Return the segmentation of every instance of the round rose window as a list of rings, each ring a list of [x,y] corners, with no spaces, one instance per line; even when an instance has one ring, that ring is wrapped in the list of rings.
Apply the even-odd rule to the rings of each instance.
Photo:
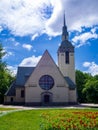
[[[49,75],[43,75],[39,80],[39,85],[42,89],[47,90],[51,89],[54,85],[54,79]]]

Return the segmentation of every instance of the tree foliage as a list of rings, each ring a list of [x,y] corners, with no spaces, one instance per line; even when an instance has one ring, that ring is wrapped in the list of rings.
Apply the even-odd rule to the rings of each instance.
[[[93,102],[94,103],[98,103],[98,80],[94,80],[96,79],[92,80],[88,80],[85,85],[85,88],[83,90],[83,94],[87,95],[86,96],[87,101],[91,103]]]
[[[83,95],[82,92],[82,91],[85,86],[86,78],[85,80],[85,75],[83,74],[84,73],[78,70],[76,70],[76,80],[77,90],[78,98],[78,102],[84,102],[84,100],[85,100]]]
[[[2,61],[3,56],[6,54],[3,49],[2,44],[0,44],[0,103],[3,103],[4,97],[4,95],[10,85],[14,78],[11,73],[7,68],[7,67],[6,63]]]
[[[78,102],[83,103],[83,102],[90,103],[98,103],[98,75],[93,76],[87,73],[84,73],[79,70],[76,70],[76,82],[77,88],[78,98]]]

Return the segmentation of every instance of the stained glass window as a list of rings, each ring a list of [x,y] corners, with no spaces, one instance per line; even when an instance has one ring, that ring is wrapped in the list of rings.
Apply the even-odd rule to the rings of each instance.
[[[54,81],[52,77],[49,75],[43,75],[39,80],[39,85],[42,89],[47,90],[51,89],[54,85]]]

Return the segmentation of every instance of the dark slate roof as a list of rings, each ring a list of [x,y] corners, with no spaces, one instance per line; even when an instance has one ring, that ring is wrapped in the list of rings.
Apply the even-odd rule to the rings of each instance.
[[[16,78],[16,86],[21,87],[23,87],[25,83],[33,71],[34,71],[35,67],[18,67],[18,70]]]
[[[74,52],[74,46],[71,44],[72,43],[67,40],[66,40],[62,41],[62,42],[58,50],[58,52],[64,52],[69,51],[70,52]]]
[[[15,88],[18,87],[24,87],[24,85],[27,80],[33,71],[34,71],[35,67],[18,67],[18,69],[16,79],[11,85],[7,92],[6,91],[5,95],[10,96],[15,96]]]
[[[11,85],[7,92],[6,91],[5,95],[10,96],[15,96],[15,80]]]
[[[75,83],[68,77],[64,77],[67,82],[69,86],[69,89],[75,89],[76,87]]]

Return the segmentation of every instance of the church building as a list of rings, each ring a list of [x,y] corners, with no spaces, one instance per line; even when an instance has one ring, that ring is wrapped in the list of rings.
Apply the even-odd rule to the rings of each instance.
[[[7,92],[5,93],[4,102],[6,104],[15,104],[20,105],[18,104],[37,106],[47,106],[57,105],[55,106],[61,105],[76,104],[77,102],[76,84],[75,81],[75,72],[74,53],[74,47],[68,39],[69,37],[65,20],[65,14],[64,17],[64,24],[62,30],[62,39],[61,44],[58,49],[57,53],[58,59],[58,65],[56,65],[56,64],[51,56],[48,51],[47,49],[42,56],[42,57],[36,66],[37,67],[18,67],[16,78],[16,79],[11,85]]]

